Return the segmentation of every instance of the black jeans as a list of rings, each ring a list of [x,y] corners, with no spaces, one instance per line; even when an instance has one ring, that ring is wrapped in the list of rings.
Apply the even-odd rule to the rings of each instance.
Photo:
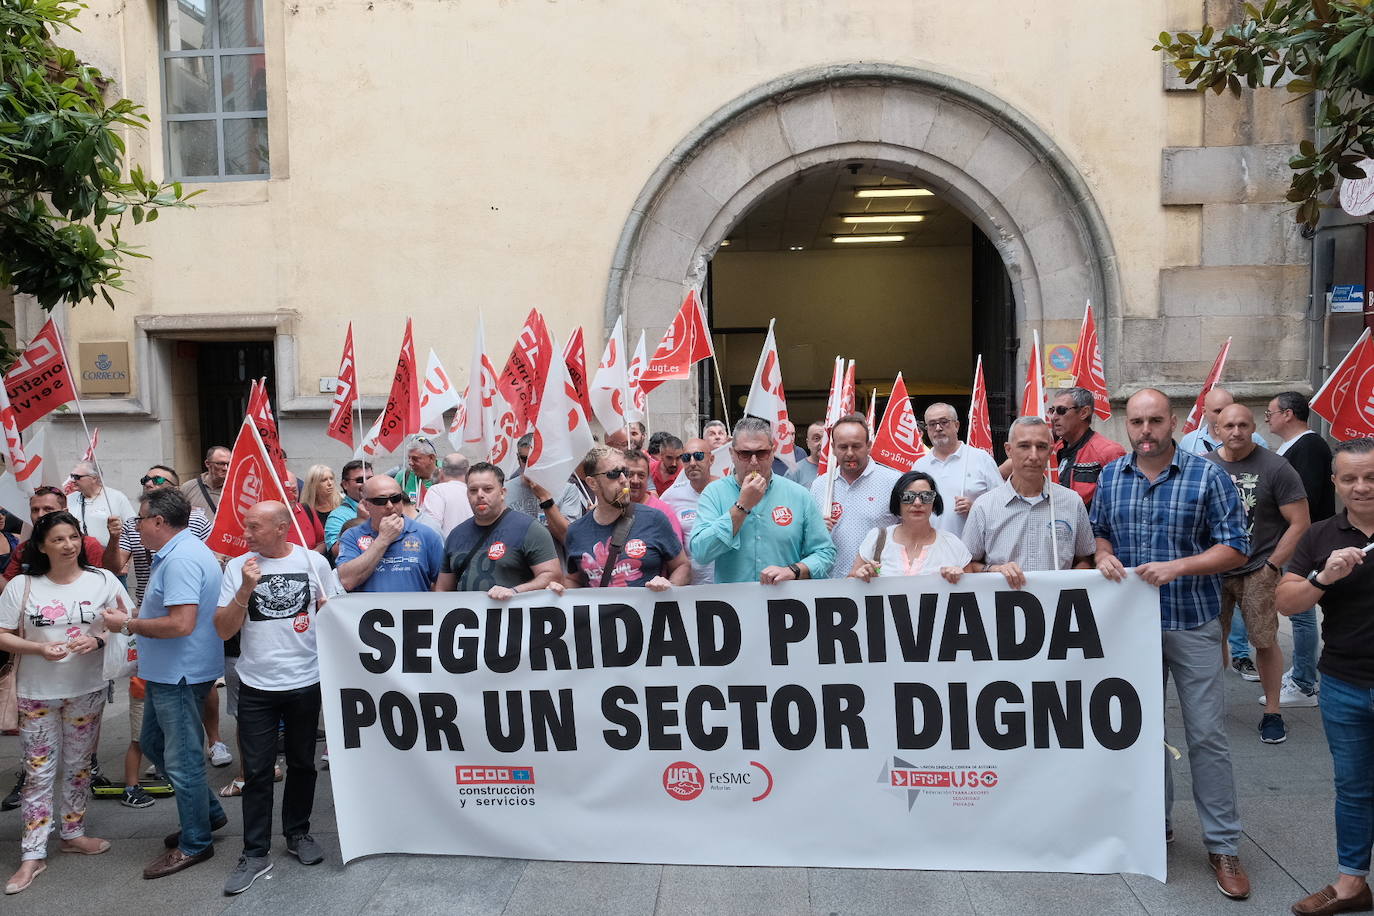
[[[245,780],[242,796],[244,831],[244,855],[263,858],[270,854],[274,774],[278,723],[284,723],[284,749],[287,768],[283,794],[282,817],[283,834],[288,838],[309,832],[317,774],[314,758],[317,727],[321,709],[321,692],[319,684],[287,691],[263,691],[244,683],[240,687],[237,718],[239,747]]]

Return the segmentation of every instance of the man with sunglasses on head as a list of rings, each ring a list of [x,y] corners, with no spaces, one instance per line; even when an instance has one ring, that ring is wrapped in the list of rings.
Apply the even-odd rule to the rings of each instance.
[[[431,590],[442,568],[444,547],[441,537],[429,528],[405,516],[404,507],[406,497],[397,481],[384,475],[375,475],[368,478],[363,487],[363,505],[367,513],[367,521],[344,532],[339,539],[337,575],[345,590],[352,592],[407,592]]]
[[[442,566],[435,591],[483,591],[493,600],[507,600],[518,594],[547,588],[558,580],[560,561],[553,537],[547,528],[529,515],[508,506],[504,472],[495,464],[480,462],[470,466],[467,476],[467,496],[473,516],[454,528],[446,539]]]
[[[231,451],[228,447],[217,445],[207,449],[204,461],[205,472],[181,485],[180,490],[193,507],[198,507],[203,510],[212,523],[219,504],[231,461]]]
[[[710,447],[706,439],[696,438],[687,441],[681,456],[682,470],[677,479],[661,496],[662,502],[670,509],[682,528],[684,540],[688,540],[697,521],[700,498],[706,487],[718,479],[711,474],[712,456]],[[713,564],[700,562],[691,557],[691,585],[714,583]]]
[[[342,503],[328,514],[324,524],[326,550],[335,549],[344,525],[356,518],[360,517],[362,493],[365,480],[374,473],[370,463],[355,459],[345,464],[342,469],[341,479]]]
[[[105,486],[94,464],[87,462],[75,464],[69,478],[76,488],[70,499],[70,511],[81,522],[83,534],[94,538],[104,546],[110,538],[110,531],[106,520],[112,518],[124,519],[134,515],[136,511],[127,496],[121,492]]]
[[[956,409],[947,403],[938,402],[929,406],[918,426],[929,434],[932,449],[915,463],[913,470],[925,472],[935,479],[946,504],[946,511],[932,519],[931,524],[938,530],[947,531],[957,537],[962,534],[968,514],[975,500],[983,494],[1001,485],[1003,477],[995,461],[987,452],[959,441],[960,424]]]
[[[714,562],[716,582],[757,582],[771,584],[806,578],[826,578],[833,564],[836,550],[820,512],[807,489],[772,472],[775,443],[770,423],[755,417],[746,417],[737,424],[731,448],[735,473],[708,485],[701,495],[696,522],[689,540],[690,553],[701,562]]]
[[[1095,400],[1093,393],[1082,387],[1075,387],[1057,393],[1049,410],[1051,424],[1056,441],[1050,465],[1056,468],[1060,485],[1071,489],[1081,497],[1085,506],[1090,506],[1102,469],[1109,463],[1127,454],[1122,446],[1092,429]]]

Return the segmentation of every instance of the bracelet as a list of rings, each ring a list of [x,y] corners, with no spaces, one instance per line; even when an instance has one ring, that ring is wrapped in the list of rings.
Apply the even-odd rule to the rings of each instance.
[[[553,498],[548,498],[538,504],[538,508],[543,511],[547,511],[555,505],[555,502]]]
[[[738,509],[747,516],[750,512],[750,510],[744,507],[738,502],[734,503],[734,508]]]
[[[98,636],[94,638],[97,644],[98,649],[104,650],[106,644],[104,639]]]
[[[246,602],[241,602],[238,597],[237,592],[233,599],[235,605],[246,610],[248,606]]]
[[[796,580],[801,580],[802,578],[800,566],[795,563],[789,564],[787,568],[793,573]]]

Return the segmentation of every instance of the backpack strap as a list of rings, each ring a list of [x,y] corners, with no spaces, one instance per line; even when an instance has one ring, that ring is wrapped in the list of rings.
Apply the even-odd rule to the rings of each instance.
[[[607,560],[603,568],[598,587],[606,588],[611,580],[616,562],[628,538],[634,519],[634,503],[628,503],[621,517],[617,522],[613,530],[608,552]]]

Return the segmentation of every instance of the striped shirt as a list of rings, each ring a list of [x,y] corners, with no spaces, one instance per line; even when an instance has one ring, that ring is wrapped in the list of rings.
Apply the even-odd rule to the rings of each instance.
[[[848,576],[864,538],[876,527],[895,524],[899,520],[889,512],[892,490],[901,474],[870,460],[852,484],[837,470],[835,475],[831,507],[825,506],[826,476],[817,476],[810,486],[810,492],[824,518],[838,513],[838,519],[829,532],[837,550],[830,574],[833,579]]]
[[[137,524],[137,515],[126,518],[118,542],[119,548],[131,554],[134,576],[132,594],[135,601],[141,603],[150,575],[153,552],[144,546]],[[212,524],[206,512],[198,506],[192,506],[187,527],[195,537],[203,542],[210,536]]]
[[[1047,482],[1043,491],[1030,499],[1017,492],[1009,480],[1001,485],[980,498],[970,510],[962,538],[974,560],[992,566],[1015,562],[1025,571],[1045,571],[1071,568],[1075,557],[1092,556],[1095,549],[1094,538],[1086,506],[1076,491]],[[1051,508],[1056,533],[1051,535]]]
[[[1249,552],[1246,515],[1237,489],[1226,473],[1213,463],[1176,447],[1171,464],[1151,482],[1137,467],[1134,453],[1112,462],[1102,472],[1090,514],[1095,536],[1109,541],[1116,556],[1127,569],[1147,563],[1170,561],[1200,554],[1216,544],[1224,544],[1247,556]],[[1161,625],[1164,630],[1195,629],[1220,616],[1221,574],[1179,577],[1161,588]]]

